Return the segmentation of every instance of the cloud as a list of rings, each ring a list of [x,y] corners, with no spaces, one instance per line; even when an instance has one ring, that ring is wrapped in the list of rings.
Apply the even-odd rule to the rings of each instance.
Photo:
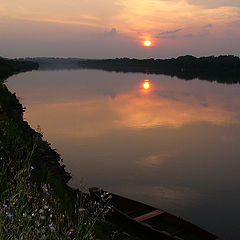
[[[177,29],[175,30],[162,32],[157,35],[164,35],[173,34],[178,32],[182,30],[183,29]]]
[[[201,36],[199,37],[204,36],[205,36],[209,35],[210,31],[210,27],[211,28],[214,26],[211,24],[208,24],[204,25],[200,28],[203,28],[195,35],[197,36]],[[184,37],[186,37],[185,35]]]
[[[171,35],[169,36],[155,36],[155,38],[164,39],[175,39],[178,37],[175,35]]]
[[[206,0],[187,0],[188,3],[194,5],[202,6],[202,7],[210,9],[215,8],[226,6],[239,7],[240,7],[240,1],[238,0],[210,0],[212,1]]]
[[[167,38],[172,39],[174,39],[178,37],[176,35],[172,35]]]
[[[207,29],[203,29],[205,30],[202,30],[198,32],[198,36],[207,36],[209,34],[209,30]]]
[[[240,20],[235,20],[237,21],[230,22],[227,24],[231,27],[240,27]]]
[[[190,38],[194,37],[194,35],[190,33],[188,34],[184,34],[185,39],[186,38]]]
[[[177,38],[177,35],[174,34],[176,33],[182,30],[183,29],[174,29],[176,30],[166,31],[162,32],[155,36],[155,38],[164,39],[173,39]]]
[[[210,28],[214,26],[212,24],[208,24],[201,27],[204,28]]]
[[[109,31],[104,31],[104,35],[110,37],[114,37],[118,34],[119,30],[118,32],[116,28],[113,28]]]

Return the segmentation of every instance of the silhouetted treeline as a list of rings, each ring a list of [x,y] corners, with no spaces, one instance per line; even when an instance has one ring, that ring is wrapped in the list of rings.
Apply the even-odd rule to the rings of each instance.
[[[37,63],[27,62],[23,62],[11,60],[0,58],[0,114],[2,110],[12,115],[16,115],[16,111],[22,112],[24,110],[22,106],[19,102],[15,95],[15,93],[11,94],[3,82],[3,80],[12,75],[17,73],[31,70],[36,69],[38,69],[38,65]],[[16,109],[14,111],[10,110],[12,109]]]
[[[88,60],[87,59],[77,58],[64,58],[46,57],[37,57],[29,58],[31,57],[28,57],[24,58],[18,58],[15,60],[22,61],[29,61],[34,62],[39,64],[39,70],[68,70],[79,69],[79,62],[84,61]]]
[[[29,61],[20,61],[5,59],[0,57],[0,81],[7,78],[8,77],[12,75],[17,73],[31,70],[36,69],[38,69],[38,63],[34,63]]]
[[[189,80],[196,78],[204,80],[215,81],[223,83],[240,83],[240,58],[236,56],[229,55],[219,56],[217,57],[213,56],[197,58],[193,56],[187,55],[185,56],[181,56],[177,58],[165,59],[137,59],[121,58],[101,60],[88,60],[80,62],[79,63],[81,67],[88,68],[101,69],[109,71],[126,72],[139,72],[160,74],[164,74],[184,79]]]

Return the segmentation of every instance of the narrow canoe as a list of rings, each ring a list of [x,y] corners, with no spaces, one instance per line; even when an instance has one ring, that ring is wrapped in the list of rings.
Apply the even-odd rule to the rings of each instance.
[[[112,210],[110,214],[110,218],[121,225],[126,227],[133,233],[137,235],[143,239],[150,240],[217,240],[223,240],[223,239],[179,217],[173,215],[167,212],[134,200],[129,199],[112,193],[108,193],[111,195],[111,200],[107,203],[111,205]],[[100,198],[100,196],[107,196],[107,192],[101,189],[97,188],[90,188],[89,191],[92,196],[96,198]]]

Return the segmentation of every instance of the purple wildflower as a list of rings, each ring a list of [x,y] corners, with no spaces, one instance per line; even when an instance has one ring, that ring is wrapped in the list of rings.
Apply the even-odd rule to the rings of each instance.
[[[29,167],[32,169],[30,170],[34,170],[35,169],[34,166]]]
[[[4,204],[3,207],[6,208],[7,208],[7,205]]]
[[[69,235],[73,234],[72,233],[71,230],[68,234]]]
[[[6,215],[10,218],[13,216],[14,215],[12,215],[7,212],[6,211]]]

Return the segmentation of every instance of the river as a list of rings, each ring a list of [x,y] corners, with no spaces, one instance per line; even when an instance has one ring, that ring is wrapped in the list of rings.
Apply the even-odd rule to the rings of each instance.
[[[198,80],[185,81],[177,78],[163,75],[151,75],[140,73],[121,73],[82,69],[70,70],[41,70],[23,73],[10,77],[6,83],[9,89],[19,97],[21,102],[27,108],[23,118],[34,128],[42,131],[44,136],[61,155],[67,170],[71,172],[73,178],[69,184],[73,187],[88,186],[98,186],[110,191],[141,201],[160,208],[182,217],[228,240],[238,240],[240,235],[239,217],[240,211],[240,85],[230,85]]]

